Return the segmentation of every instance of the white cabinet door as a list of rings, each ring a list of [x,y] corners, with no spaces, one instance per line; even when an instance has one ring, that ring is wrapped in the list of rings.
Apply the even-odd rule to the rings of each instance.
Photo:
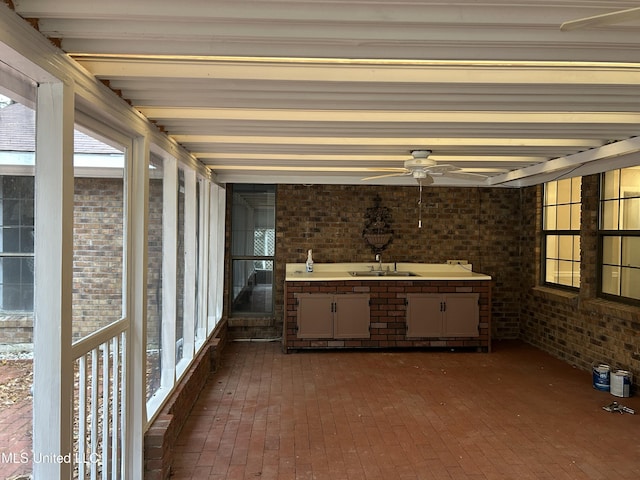
[[[406,320],[407,324],[406,337],[410,338],[417,337],[439,337],[443,335],[443,317],[442,313],[443,305],[443,299],[441,294],[407,294],[407,309]]]
[[[333,338],[333,296],[328,294],[298,294],[296,297],[298,302],[297,313],[297,337],[302,339],[307,338]]]
[[[333,338],[337,339],[358,338],[370,338],[370,310],[368,294],[345,294],[341,295],[323,294],[301,294],[295,295],[298,303],[297,312],[297,338],[304,339],[320,339]]]
[[[407,313],[406,317],[407,327],[406,338],[435,337],[479,337],[479,326],[479,293],[452,293],[450,294],[407,294]]]
[[[444,327],[444,336],[449,337],[479,337],[479,294],[469,293],[460,293],[458,294],[449,294],[445,296]]]
[[[344,295],[335,295],[334,300],[334,338],[338,339],[357,338],[370,338],[370,317],[369,294],[346,294]]]

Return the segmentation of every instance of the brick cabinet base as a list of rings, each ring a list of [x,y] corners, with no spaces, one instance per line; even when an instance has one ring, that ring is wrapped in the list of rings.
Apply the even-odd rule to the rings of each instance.
[[[372,281],[346,280],[342,281],[295,281],[285,282],[285,317],[283,337],[284,348],[286,352],[304,349],[377,348],[415,348],[419,347],[442,348],[472,348],[489,352],[491,345],[491,281],[474,281],[378,280]],[[370,298],[370,315],[369,338],[298,338],[298,297],[302,294],[315,294],[332,295],[368,294]],[[412,338],[407,337],[407,294],[429,294],[454,295],[463,293],[478,294],[479,323],[477,336],[434,337]]]

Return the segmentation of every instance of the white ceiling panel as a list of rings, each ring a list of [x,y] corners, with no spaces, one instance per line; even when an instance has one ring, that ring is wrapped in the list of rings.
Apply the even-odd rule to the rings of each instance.
[[[213,170],[220,182],[356,183],[387,168],[401,168],[414,150],[431,150],[430,160],[455,166],[460,172],[485,174],[474,181],[436,176],[434,185],[482,185],[519,187],[566,176],[603,171],[621,165],[637,165],[640,116],[640,16],[637,2],[578,0],[514,2],[510,0],[411,1],[193,0],[174,2],[151,0],[13,0],[17,14],[37,21],[39,32],[59,42],[60,47]],[[369,181],[382,184],[416,184],[410,175]]]

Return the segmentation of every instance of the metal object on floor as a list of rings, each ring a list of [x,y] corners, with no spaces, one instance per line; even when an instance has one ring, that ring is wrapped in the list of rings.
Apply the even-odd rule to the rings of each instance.
[[[628,407],[621,405],[614,401],[610,404],[602,407],[604,411],[613,412],[617,412],[621,414],[627,413],[630,414],[635,414],[635,410],[632,409]]]

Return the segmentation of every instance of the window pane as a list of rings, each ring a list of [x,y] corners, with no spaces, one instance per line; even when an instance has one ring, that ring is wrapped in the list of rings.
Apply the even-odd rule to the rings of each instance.
[[[550,183],[545,184],[544,193],[545,191],[544,200],[544,205],[553,205],[557,204],[557,182],[548,182]]]
[[[197,255],[195,263],[196,270],[195,273],[195,290],[194,294],[195,298],[194,338],[198,340],[202,340],[204,333],[204,313],[206,310],[200,302],[201,292],[203,281],[201,265],[202,258],[204,254],[204,239],[201,231],[204,212],[203,197],[204,191],[202,178],[197,178],[195,186],[195,201],[196,205],[195,224],[196,231],[195,235],[196,239],[196,250]]]
[[[621,237],[615,236],[607,236],[603,238],[603,263],[613,265],[619,265],[620,259],[620,249]]]
[[[620,217],[621,221],[620,229],[625,230],[640,230],[640,198],[630,198],[621,200],[620,205],[620,209],[621,213]]]
[[[264,245],[256,242],[256,231],[275,230],[275,187],[267,185],[235,185],[233,190],[232,225],[232,256],[271,256],[275,253],[270,244],[268,250],[263,249]]]
[[[186,197],[185,174],[184,169],[178,169],[178,187],[177,196],[178,200],[177,223],[177,249],[176,256],[177,260],[176,283],[176,312],[175,335],[176,342],[175,349],[175,354],[176,364],[183,358],[184,350],[184,329],[185,269],[186,265],[185,248],[185,206]]]
[[[558,278],[557,283],[564,285],[571,286],[573,285],[573,276],[574,262],[560,260],[558,263]]]
[[[621,270],[621,274],[622,278],[621,283],[621,294],[622,296],[634,299],[640,299],[640,269],[636,268],[629,268],[623,267]]]
[[[558,283],[559,276],[558,273],[559,266],[557,260],[547,259],[546,264],[546,272],[545,281],[551,283]]]
[[[558,258],[558,236],[554,235],[547,236],[546,254],[547,258]]]
[[[573,275],[572,286],[575,287],[579,287],[580,285],[580,263],[578,262],[573,262]]]
[[[618,200],[610,200],[602,203],[601,229],[606,230],[618,230]]]
[[[571,196],[572,202],[580,202],[581,200],[581,183],[582,177],[575,177],[571,179],[572,183],[571,184],[571,190],[572,188]]]
[[[579,231],[581,226],[581,204],[571,204],[571,222],[570,229]]]
[[[550,206],[544,208],[545,216],[544,214],[545,219],[544,230],[556,230],[557,220],[557,206]]]
[[[622,241],[622,265],[628,267],[640,267],[640,237],[624,237]]]
[[[146,332],[147,336],[146,342],[147,362],[147,383],[146,396],[147,400],[161,387],[162,349],[162,303],[163,287],[162,283],[163,251],[163,180],[164,168],[163,159],[152,153],[149,171],[148,226],[148,237],[147,326]]]
[[[602,271],[602,292],[607,294],[616,295],[620,295],[620,268],[616,266],[608,266],[604,265]]]
[[[8,175],[0,177],[0,255],[2,255],[0,265],[0,310],[11,312],[31,312],[33,308],[34,220],[34,176],[18,176]]]
[[[572,190],[571,183],[571,179],[564,179],[557,182],[558,194],[557,203],[562,204],[571,203],[571,196]]]
[[[251,185],[245,184],[233,186],[232,208],[232,313],[241,314],[271,314],[273,310],[272,294],[273,274],[273,258],[275,251],[275,185]]]
[[[620,197],[627,198],[633,196],[640,196],[640,167],[631,167],[620,170]]]
[[[261,313],[268,314],[272,312],[273,265],[273,261],[237,260],[232,262],[234,284],[233,282],[233,295],[232,299],[234,312],[257,313]]]
[[[556,229],[561,230],[569,230],[571,227],[571,205],[561,205],[557,207],[557,225]]]
[[[0,284],[2,301],[2,310],[6,312],[33,312],[33,295],[34,291],[33,284],[34,280],[33,276],[34,262],[34,257],[0,257],[0,270],[2,281]]]
[[[74,215],[74,227],[72,332],[75,340],[82,338],[113,322],[120,320],[123,314],[123,281],[125,205],[124,190],[124,148],[107,145],[95,137],[76,131],[75,136],[74,170],[75,174]]]
[[[619,197],[619,186],[620,170],[612,170],[614,171],[609,171],[604,174],[604,179],[603,183],[602,196],[603,199],[615,199]]]
[[[558,258],[564,260],[573,260],[573,236],[568,236],[564,235],[559,237],[559,251]]]

